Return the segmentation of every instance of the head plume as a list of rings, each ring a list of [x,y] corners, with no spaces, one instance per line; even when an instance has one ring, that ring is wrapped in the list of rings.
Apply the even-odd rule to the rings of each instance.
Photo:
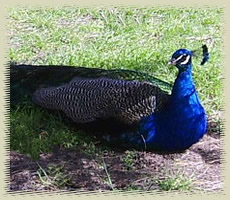
[[[192,57],[198,57],[202,56],[201,66],[202,65],[204,65],[209,59],[209,54],[208,49],[206,45],[202,45],[202,52],[200,48],[196,50],[192,51],[185,49],[180,49],[178,50],[173,54],[171,59],[169,63],[170,64],[177,66],[180,69],[186,68],[186,66],[188,66],[192,64]]]
[[[202,49],[200,48],[193,51],[192,52],[194,57],[202,57],[202,60],[200,64],[203,65],[207,62],[208,62],[208,61],[210,57],[208,50],[208,49],[207,45],[203,44],[205,45],[202,45]]]

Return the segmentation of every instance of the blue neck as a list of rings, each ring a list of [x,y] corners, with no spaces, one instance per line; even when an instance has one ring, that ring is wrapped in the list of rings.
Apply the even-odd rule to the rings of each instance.
[[[194,84],[192,74],[192,65],[188,65],[185,70],[179,70],[179,73],[174,83],[174,86],[172,92],[172,97],[173,103],[177,103],[175,101],[185,100],[183,99],[186,97],[191,98],[193,94],[196,95],[195,85]]]

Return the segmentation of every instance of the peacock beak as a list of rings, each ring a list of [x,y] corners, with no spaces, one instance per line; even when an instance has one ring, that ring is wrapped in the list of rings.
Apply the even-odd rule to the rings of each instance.
[[[176,65],[176,59],[171,59],[168,63],[168,65]]]

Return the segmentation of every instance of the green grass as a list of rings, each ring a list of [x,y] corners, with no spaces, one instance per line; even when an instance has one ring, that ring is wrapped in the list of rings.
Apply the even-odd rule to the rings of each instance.
[[[9,46],[9,60],[19,63],[36,64],[51,64],[96,67],[108,69],[114,68],[131,69],[146,72],[173,84],[177,70],[167,64],[173,52],[179,48],[198,49],[204,42],[209,46],[211,57],[210,62],[203,66],[199,66],[200,59],[194,59],[194,78],[199,95],[207,111],[209,116],[215,116],[222,109],[222,68],[223,60],[222,45],[223,23],[221,9],[195,8],[174,9],[148,8],[86,8],[67,7],[54,9],[48,8],[9,8],[8,24]],[[54,145],[63,145],[68,148],[81,144],[90,147],[90,152],[95,152],[95,145],[85,142],[81,134],[77,134],[63,123],[59,119],[38,108],[25,106],[11,112],[11,149],[30,155],[35,159],[39,158],[39,153],[50,151]]]
[[[67,148],[72,147],[73,143],[76,145],[78,140],[77,135],[73,135],[71,130],[58,120],[58,117],[51,115],[44,111],[38,108],[24,106],[24,107],[18,109],[11,112],[11,120],[10,124],[11,130],[11,149],[19,150],[22,153],[28,154],[34,159],[38,159],[41,152],[49,152],[55,145],[59,145],[61,144]]]
[[[185,191],[191,190],[193,186],[192,185],[192,179],[190,179],[182,175],[177,175],[179,176],[171,177],[166,178],[168,179],[160,180],[156,181],[160,188],[160,190],[165,191],[170,191],[174,190]]]
[[[39,169],[38,167],[37,173],[40,181],[45,185],[58,188],[61,189],[67,186],[71,186],[72,185],[71,176],[64,171],[64,166],[60,165],[56,165],[52,164],[49,165],[47,170],[44,169],[38,164]]]
[[[125,152],[125,153],[122,159],[123,162],[127,170],[131,170],[134,169],[135,165],[135,161],[137,158],[137,152],[134,150],[128,150],[126,151]]]

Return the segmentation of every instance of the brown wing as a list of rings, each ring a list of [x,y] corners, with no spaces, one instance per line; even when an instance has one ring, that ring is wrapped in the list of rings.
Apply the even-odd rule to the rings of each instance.
[[[160,109],[168,102],[169,96],[163,92],[157,87],[149,83],[136,81],[115,80],[106,78],[90,79],[81,79],[77,78],[72,80],[70,83],[59,87],[45,88],[37,90],[33,96],[33,101],[37,104],[45,108],[64,111],[63,112],[74,121],[78,123],[82,123],[91,122],[100,119],[114,118],[128,124],[138,121],[143,117],[151,114]]]

